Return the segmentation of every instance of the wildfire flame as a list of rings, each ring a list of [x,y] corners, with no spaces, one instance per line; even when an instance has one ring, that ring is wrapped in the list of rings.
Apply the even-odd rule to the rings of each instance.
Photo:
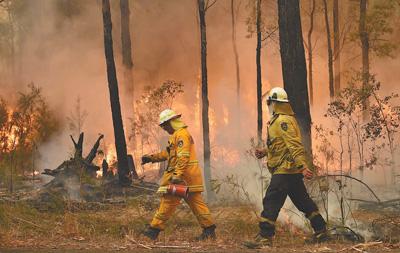
[[[114,145],[110,144],[105,147],[105,148],[103,157],[97,160],[97,164],[95,164],[101,168],[97,171],[96,172],[96,178],[100,178],[103,177],[103,172],[102,165],[103,159],[106,160],[106,161],[108,165],[109,166],[108,171],[111,171],[115,176],[117,173],[117,169],[116,165],[117,161],[117,156],[116,151]]]
[[[102,169],[100,169],[96,171],[96,178],[102,178],[103,177],[103,173]]]

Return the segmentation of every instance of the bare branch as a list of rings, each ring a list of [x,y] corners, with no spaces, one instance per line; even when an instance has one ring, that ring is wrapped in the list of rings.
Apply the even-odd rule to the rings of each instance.
[[[214,5],[217,1],[218,0],[215,0],[210,4],[208,0],[206,4],[205,11],[206,11]]]
[[[341,30],[342,31],[340,35],[339,36],[340,43],[339,44],[339,49],[336,55],[335,54],[333,60],[334,62],[337,58],[339,54],[340,55],[344,48],[344,46],[347,40],[348,36],[347,36],[350,32],[352,26],[351,25],[351,20],[349,19],[347,19],[343,26]]]
[[[273,31],[268,32],[268,30],[265,34],[267,35],[261,40],[264,41],[270,38],[275,34],[278,29],[278,27],[276,26],[271,30]]]
[[[375,194],[375,193],[367,184],[360,180],[354,177],[348,175],[342,174],[328,174],[326,175],[322,175],[317,178],[330,177],[344,177],[349,178],[358,182],[364,185],[373,195],[378,201],[380,204],[381,202],[380,198]]]

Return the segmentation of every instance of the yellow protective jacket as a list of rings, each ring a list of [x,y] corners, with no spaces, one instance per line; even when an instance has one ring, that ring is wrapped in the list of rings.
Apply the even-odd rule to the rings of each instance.
[[[160,186],[159,193],[165,193],[165,186],[169,185],[172,176],[180,177],[186,184],[189,188],[189,192],[201,192],[204,190],[203,186],[201,169],[198,161],[196,155],[194,142],[192,137],[188,131],[186,126],[177,130],[170,136],[167,148],[159,153],[149,155],[152,162],[168,161],[167,167],[160,181]]]
[[[267,163],[269,171],[273,174],[294,174],[301,173],[303,169],[307,167],[307,163],[305,150],[301,140],[301,136],[300,129],[289,103],[277,103],[275,106],[275,110],[274,115],[269,123],[267,131]]]

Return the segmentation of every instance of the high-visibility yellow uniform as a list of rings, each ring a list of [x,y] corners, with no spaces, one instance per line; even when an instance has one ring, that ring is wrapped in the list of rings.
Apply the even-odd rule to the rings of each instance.
[[[165,193],[165,186],[169,185],[172,177],[182,179],[189,189],[189,197],[185,199],[201,225],[204,228],[214,225],[214,222],[212,221],[210,212],[202,197],[201,193],[204,189],[202,181],[202,176],[200,167],[196,155],[194,142],[186,127],[183,127],[178,129],[170,136],[167,148],[159,153],[150,155],[151,162],[155,162],[168,161],[168,165],[160,181],[159,193]],[[157,228],[163,230],[165,227],[165,222],[171,217],[181,200],[179,197],[167,194],[162,194],[160,206],[151,223],[151,227]]]
[[[289,103],[280,103],[275,106],[275,113],[269,124],[267,140],[267,163],[269,171],[273,174],[296,174],[301,173],[304,168],[308,168],[308,165],[304,148],[301,139],[300,129],[294,115]]]
[[[263,209],[259,225],[260,229],[260,235],[265,238],[270,238],[275,235],[275,223],[281,209],[285,202],[288,195],[295,206],[309,219],[316,234],[321,233],[326,231],[326,224],[322,216],[321,216],[315,203],[310,197],[304,184],[302,172],[305,168],[309,168],[304,148],[302,144],[300,130],[291,107],[289,103],[276,103],[274,106],[274,114],[269,124],[268,130],[266,154],[267,152],[267,164],[272,176],[263,201]]]
[[[158,210],[154,216],[152,221],[150,225],[151,227],[161,229],[159,230],[164,230],[165,224],[168,220],[173,214],[176,208],[181,202],[181,198],[179,197],[167,194],[164,194],[161,198],[160,206]],[[202,228],[206,228],[215,225],[211,217],[211,214],[200,192],[196,192],[194,193],[190,193],[188,197],[185,200],[193,212]]]

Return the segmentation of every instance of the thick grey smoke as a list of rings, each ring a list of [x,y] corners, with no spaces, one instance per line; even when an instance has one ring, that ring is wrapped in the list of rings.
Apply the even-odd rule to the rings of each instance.
[[[89,113],[83,128],[85,135],[85,151],[86,153],[100,133],[104,133],[106,144],[113,144],[113,135],[103,48],[103,32],[101,6],[100,0],[69,1],[78,5],[74,8],[68,10],[68,1],[58,0],[30,0],[24,15],[24,19],[30,21],[21,45],[20,58],[19,87],[31,81],[40,86],[57,114],[64,118],[73,110],[77,96],[81,98],[81,107]],[[246,157],[245,153],[250,147],[250,138],[256,135],[256,76],[255,55],[256,41],[254,35],[249,38],[247,21],[252,12],[251,5],[242,1],[237,20],[237,41],[240,60],[241,90],[241,110],[237,109],[235,71],[231,34],[230,1],[220,0],[207,11],[208,69],[212,152],[214,160],[213,174],[221,178],[228,174],[234,174],[247,181],[246,187],[255,202],[261,203],[261,186],[256,176],[259,172],[257,162]],[[133,77],[137,100],[146,86],[159,86],[163,81],[171,79],[182,82],[185,86],[185,92],[173,104],[174,109],[181,112],[193,135],[197,146],[199,160],[201,160],[202,146],[201,124],[196,105],[198,101],[197,93],[200,71],[200,44],[196,1],[168,0],[130,0],[133,62]],[[327,80],[326,37],[322,22],[317,22],[314,35],[316,43],[314,55],[314,67],[315,105],[313,111],[313,122],[317,123],[325,121],[323,115],[329,101]],[[267,40],[262,50],[262,69],[263,93],[273,86],[282,86],[282,77],[278,41],[277,37],[273,40]],[[65,129],[62,133],[41,147],[41,168],[54,168],[69,156],[71,150],[70,131]],[[112,10],[115,59],[117,66],[126,136],[129,132],[128,98],[123,85],[121,61],[119,23],[119,1],[112,1]],[[384,91],[398,91],[397,80],[400,80],[399,63],[398,59],[383,59],[374,61],[372,68],[382,82]],[[276,1],[266,1],[264,7],[266,23],[276,24]],[[349,62],[343,61],[344,72],[351,68],[358,68],[361,59]],[[8,95],[14,93],[16,85],[6,83],[1,91]],[[308,29],[308,21],[303,14],[303,33]],[[239,114],[241,119],[239,123],[234,120]],[[267,113],[264,113],[264,122],[268,120]],[[231,159],[238,163],[230,165]],[[353,46],[348,51],[356,50]],[[375,178],[375,173],[368,178]]]

